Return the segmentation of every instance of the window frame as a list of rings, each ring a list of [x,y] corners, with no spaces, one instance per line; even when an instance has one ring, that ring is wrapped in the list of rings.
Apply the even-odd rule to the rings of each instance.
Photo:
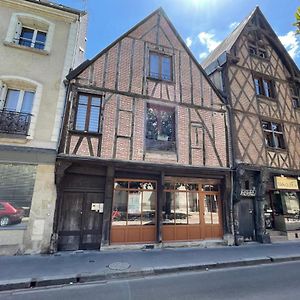
[[[294,109],[299,109],[300,111],[300,87],[299,87],[295,85],[291,85],[290,90],[291,91],[291,95],[292,105]]]
[[[146,122],[145,131],[145,138],[144,136],[146,143],[146,151],[161,151],[176,152],[176,131],[177,133],[176,126],[177,121],[176,118],[176,107],[172,106],[163,105],[150,102],[149,102],[147,103],[146,104],[146,114],[145,124]],[[167,141],[160,139],[154,139],[148,138],[148,129],[147,131],[148,123],[148,109],[151,108],[151,107],[155,109],[155,108],[159,110],[159,112],[164,111],[168,112],[172,112],[173,117],[172,118],[173,122],[172,127],[173,132],[172,136],[172,140],[167,140]],[[161,122],[162,124],[162,120],[160,114],[157,118],[161,120],[156,120],[159,122],[158,127],[162,127]]]
[[[20,36],[18,41],[18,45],[25,47],[33,48],[39,50],[45,50],[46,43],[47,39],[47,36],[48,32],[43,30],[39,30],[39,29],[24,25],[22,25],[21,30]],[[36,40],[38,32],[39,33],[44,33],[45,35],[45,42],[38,42],[38,44],[43,45],[43,48],[39,48],[35,47],[35,46],[37,42]],[[33,34],[32,39],[23,38],[22,35],[23,29],[28,29],[33,31]],[[24,45],[20,43],[21,41],[22,40],[23,40],[27,42],[30,42],[30,46]]]
[[[28,89],[29,90],[24,89],[12,88],[8,87],[7,90],[5,98],[4,103],[3,109],[7,110],[6,105],[8,99],[8,95],[10,90],[19,91],[19,94],[17,103],[15,111],[16,112],[32,115],[32,109],[34,105],[36,91]],[[31,110],[30,114],[29,112],[23,112],[21,111],[23,104],[26,91],[34,94],[33,97]]]
[[[271,120],[267,120],[263,119],[265,120],[261,120],[261,126],[263,133],[264,141],[265,146],[270,149],[275,150],[285,151],[287,149],[286,144],[284,133],[284,128],[283,124],[275,122],[274,122]],[[281,140],[282,144],[283,144],[282,147],[278,147],[274,145],[276,144],[275,142],[276,138],[279,142]],[[272,140],[272,145],[269,145],[267,137],[267,136],[271,134]],[[280,126],[281,131],[274,130],[273,125],[273,124],[279,126]],[[268,123],[268,125],[269,129],[264,129],[263,126],[264,123]],[[278,138],[279,137],[281,137],[281,139]]]
[[[95,94],[91,94],[82,92],[78,92],[77,95],[76,100],[76,108],[74,122],[72,131],[80,133],[96,134],[102,134],[103,118],[103,103],[104,95]],[[96,131],[90,131],[89,129],[90,123],[89,125],[90,120],[92,103],[92,98],[94,97],[95,98],[99,98],[100,100],[99,113],[98,130]],[[86,106],[87,106],[85,117],[84,129],[83,130],[75,128],[77,127],[77,125],[78,109],[80,104],[79,101],[81,95],[86,96],[88,97]]]
[[[157,51],[149,50],[149,56],[148,54],[149,60],[148,68],[149,66],[148,77],[149,79],[162,81],[169,82],[174,82],[173,69],[173,57],[171,54],[159,52]],[[166,57],[170,59],[170,79],[163,78],[162,70],[163,62],[163,58]],[[156,77],[152,75],[151,70],[151,56],[153,55],[157,55],[158,57],[158,76]]]
[[[258,74],[254,74],[253,77],[254,88],[256,97],[262,97],[267,99],[270,100],[276,101],[277,95],[275,87],[275,83],[274,79],[269,78]],[[258,81],[258,85],[257,83]]]

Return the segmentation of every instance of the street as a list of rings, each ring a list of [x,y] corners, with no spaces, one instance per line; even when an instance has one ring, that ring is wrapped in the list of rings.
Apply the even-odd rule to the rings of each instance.
[[[142,300],[150,299],[220,299],[224,300],[229,299],[273,299],[300,299],[300,262],[291,262],[287,263],[238,268],[225,269],[216,271],[210,270],[202,272],[189,272],[127,280],[114,280],[106,282],[101,282],[89,284],[80,284],[69,286],[45,288],[37,288],[29,290],[12,291],[0,293],[0,300],[18,299],[27,300],[41,299],[45,300],[50,299],[70,299],[74,300],[79,299],[99,299],[112,300],[116,299],[120,300],[131,299]]]

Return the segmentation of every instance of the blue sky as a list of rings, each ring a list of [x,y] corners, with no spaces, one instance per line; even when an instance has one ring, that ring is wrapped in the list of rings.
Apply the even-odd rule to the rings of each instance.
[[[300,4],[300,0],[55,0],[56,2],[76,8],[82,9],[86,6],[89,15],[88,36],[86,58],[91,58],[112,42],[153,11],[161,6],[165,11],[179,33],[191,49],[196,58],[201,62],[205,56],[217,46],[234,28],[237,24],[241,21],[258,5],[275,31],[278,35],[298,66],[300,68],[300,36],[294,36],[295,27],[291,25],[295,20],[294,16],[296,9]]]

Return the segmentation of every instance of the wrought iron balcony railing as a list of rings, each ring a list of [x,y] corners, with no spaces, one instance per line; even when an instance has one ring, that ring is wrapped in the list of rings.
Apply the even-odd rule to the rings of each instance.
[[[27,113],[11,111],[4,109],[0,111],[0,133],[12,134],[21,135],[28,135],[28,130],[30,125],[31,115],[32,114]]]

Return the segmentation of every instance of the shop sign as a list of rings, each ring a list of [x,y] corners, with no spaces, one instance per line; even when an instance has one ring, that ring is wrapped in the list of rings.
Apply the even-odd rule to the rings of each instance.
[[[242,196],[249,197],[255,197],[256,195],[256,190],[254,189],[241,189],[240,195]]]
[[[294,190],[298,190],[298,183],[296,178],[284,177],[279,176],[275,176],[274,179],[274,184],[276,189]]]

